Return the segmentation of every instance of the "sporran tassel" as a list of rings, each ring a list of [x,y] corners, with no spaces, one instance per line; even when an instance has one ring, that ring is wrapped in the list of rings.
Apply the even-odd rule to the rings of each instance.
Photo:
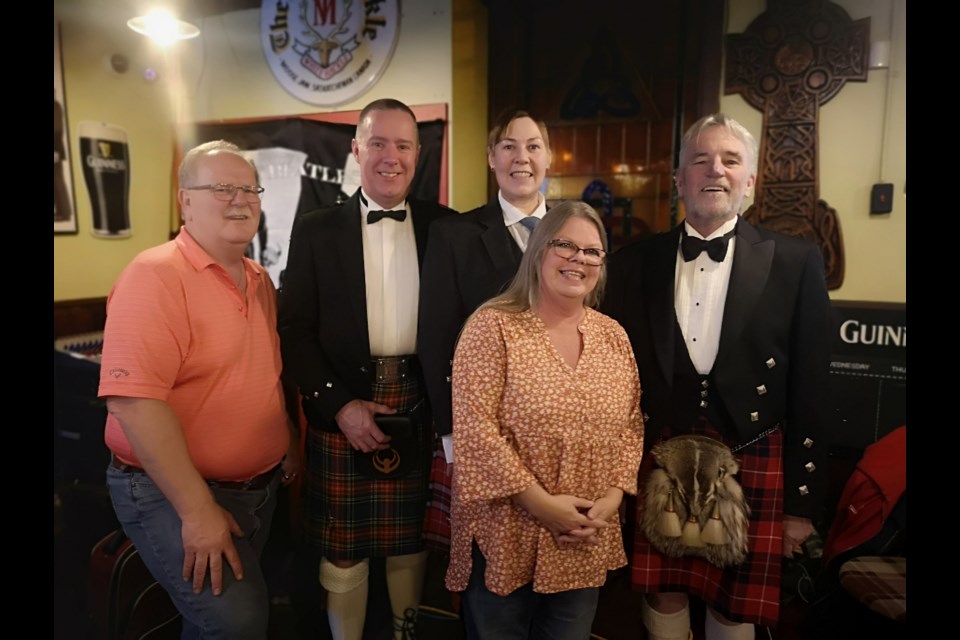
[[[715,503],[712,514],[704,528],[701,535],[703,541],[709,544],[725,544],[729,542],[729,538],[726,532],[723,528],[719,513],[719,506]]]
[[[681,529],[679,519],[674,507],[674,500],[672,491],[669,496],[667,505],[663,512],[659,515],[657,523],[657,531],[664,536],[672,538],[676,538],[681,536]]]
[[[705,545],[702,539],[699,524],[695,516],[691,515],[685,524],[682,531],[682,540],[685,545],[692,547],[704,547]]]

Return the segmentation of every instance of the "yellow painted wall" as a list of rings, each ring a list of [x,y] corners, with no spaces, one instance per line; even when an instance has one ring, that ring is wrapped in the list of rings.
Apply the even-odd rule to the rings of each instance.
[[[168,235],[174,122],[317,112],[317,108],[291,97],[275,81],[264,63],[257,34],[258,10],[240,11],[202,21],[204,36],[165,53],[125,27],[126,12],[117,7],[135,5],[108,0],[54,0],[55,15],[62,23],[64,66],[79,234],[54,236],[54,301],[104,296],[123,267],[137,252],[165,241]],[[891,69],[870,71],[867,83],[849,83],[820,113],[820,161],[821,197],[838,211],[846,249],[846,276],[843,286],[831,294],[836,299],[906,302],[905,0],[840,0],[852,18],[872,17],[872,39],[892,40]],[[423,0],[403,3],[404,21],[395,56],[375,89],[339,109],[358,109],[370,99],[390,95],[412,104],[449,102],[451,126],[450,169],[450,205],[463,212],[486,201],[485,139],[487,118],[487,9],[480,0]],[[104,120],[126,128],[131,146],[131,239],[98,240],[90,235],[92,214],[77,155],[77,124],[82,120]],[[741,32],[765,9],[765,0],[729,0],[727,32]],[[870,186],[881,181],[895,184],[894,213],[887,215],[868,215]],[[722,96],[720,108],[759,133],[761,117],[738,96]],[[122,76],[107,70],[106,57],[119,51],[131,59],[131,70]],[[157,69],[160,79],[150,84],[142,78],[145,67]]]
[[[61,7],[55,3],[56,17],[60,18],[64,76],[78,234],[74,235],[55,235],[53,240],[54,300],[75,299],[105,296],[121,269],[139,252],[166,240],[169,233],[168,221],[172,134],[171,110],[164,82],[147,83],[140,72],[147,66],[156,67],[163,56],[159,51],[145,45],[143,38],[126,28],[118,15],[107,7],[89,6],[80,11],[77,2]],[[99,120],[118,125],[126,130],[130,148],[131,191],[130,195],[132,236],[124,239],[98,239],[91,236],[92,212],[87,189],[84,183],[78,145],[78,123],[85,120]],[[126,52],[131,61],[131,72],[121,75],[110,70],[106,60],[111,53]]]
[[[461,213],[487,202],[487,185],[486,140],[488,117],[488,87],[487,8],[480,0],[453,0],[452,50],[453,58],[453,107],[451,115],[452,146],[451,161],[451,175],[456,188],[451,190],[450,206]]]
[[[906,302],[906,204],[905,189],[906,167],[906,0],[834,0],[855,20],[866,17],[871,18],[871,41],[891,40],[891,60],[889,69],[870,70],[867,82],[848,82],[838,94],[821,108],[819,123],[819,157],[820,197],[836,210],[840,221],[846,256],[845,278],[842,287],[831,292],[832,299],[892,302]],[[727,33],[742,33],[766,7],[766,0],[729,0]],[[761,114],[737,96],[721,96],[721,110],[738,120],[754,133],[759,134],[762,124]],[[894,183],[893,212],[885,215],[869,215],[870,186],[880,182]]]

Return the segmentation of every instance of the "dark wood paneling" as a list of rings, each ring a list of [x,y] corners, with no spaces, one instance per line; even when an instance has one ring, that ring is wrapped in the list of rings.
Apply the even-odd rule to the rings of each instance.
[[[491,121],[508,108],[524,108],[546,121],[551,134],[554,162],[548,174],[550,199],[581,198],[582,189],[594,179],[603,180],[615,198],[630,200],[630,210],[648,223],[653,231],[666,230],[672,223],[670,215],[670,186],[679,132],[719,106],[725,3],[721,0],[684,0],[677,2],[598,0],[531,0],[524,2],[489,0],[489,116]],[[498,190],[494,175],[489,180],[490,197]]]
[[[53,306],[54,332],[54,340],[60,337],[103,330],[106,316],[106,297],[74,300],[54,302]]]

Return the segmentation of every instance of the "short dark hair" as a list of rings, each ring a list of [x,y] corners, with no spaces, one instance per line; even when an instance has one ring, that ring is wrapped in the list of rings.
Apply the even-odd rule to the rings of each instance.
[[[417,120],[416,116],[410,107],[398,100],[389,98],[382,98],[369,103],[362,110],[359,117],[355,135],[355,139],[359,140],[363,137],[361,132],[365,132],[368,127],[368,120],[372,112],[379,111],[396,110],[404,112],[409,115],[414,122],[417,133],[417,142],[419,145],[419,130],[416,126]]]
[[[550,148],[549,136],[546,124],[543,120],[539,119],[525,110],[519,109],[508,109],[498,116],[488,134],[487,147],[488,153],[492,152],[497,143],[502,140],[511,122],[522,117],[527,117],[533,120],[538,128],[545,147],[549,152]]]

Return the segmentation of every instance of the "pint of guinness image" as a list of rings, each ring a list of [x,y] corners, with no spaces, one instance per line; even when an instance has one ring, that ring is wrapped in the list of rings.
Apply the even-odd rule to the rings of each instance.
[[[113,238],[130,236],[129,191],[130,171],[126,131],[117,125],[83,120],[79,125],[79,146],[82,160],[85,183],[91,200],[93,220],[93,236]]]

